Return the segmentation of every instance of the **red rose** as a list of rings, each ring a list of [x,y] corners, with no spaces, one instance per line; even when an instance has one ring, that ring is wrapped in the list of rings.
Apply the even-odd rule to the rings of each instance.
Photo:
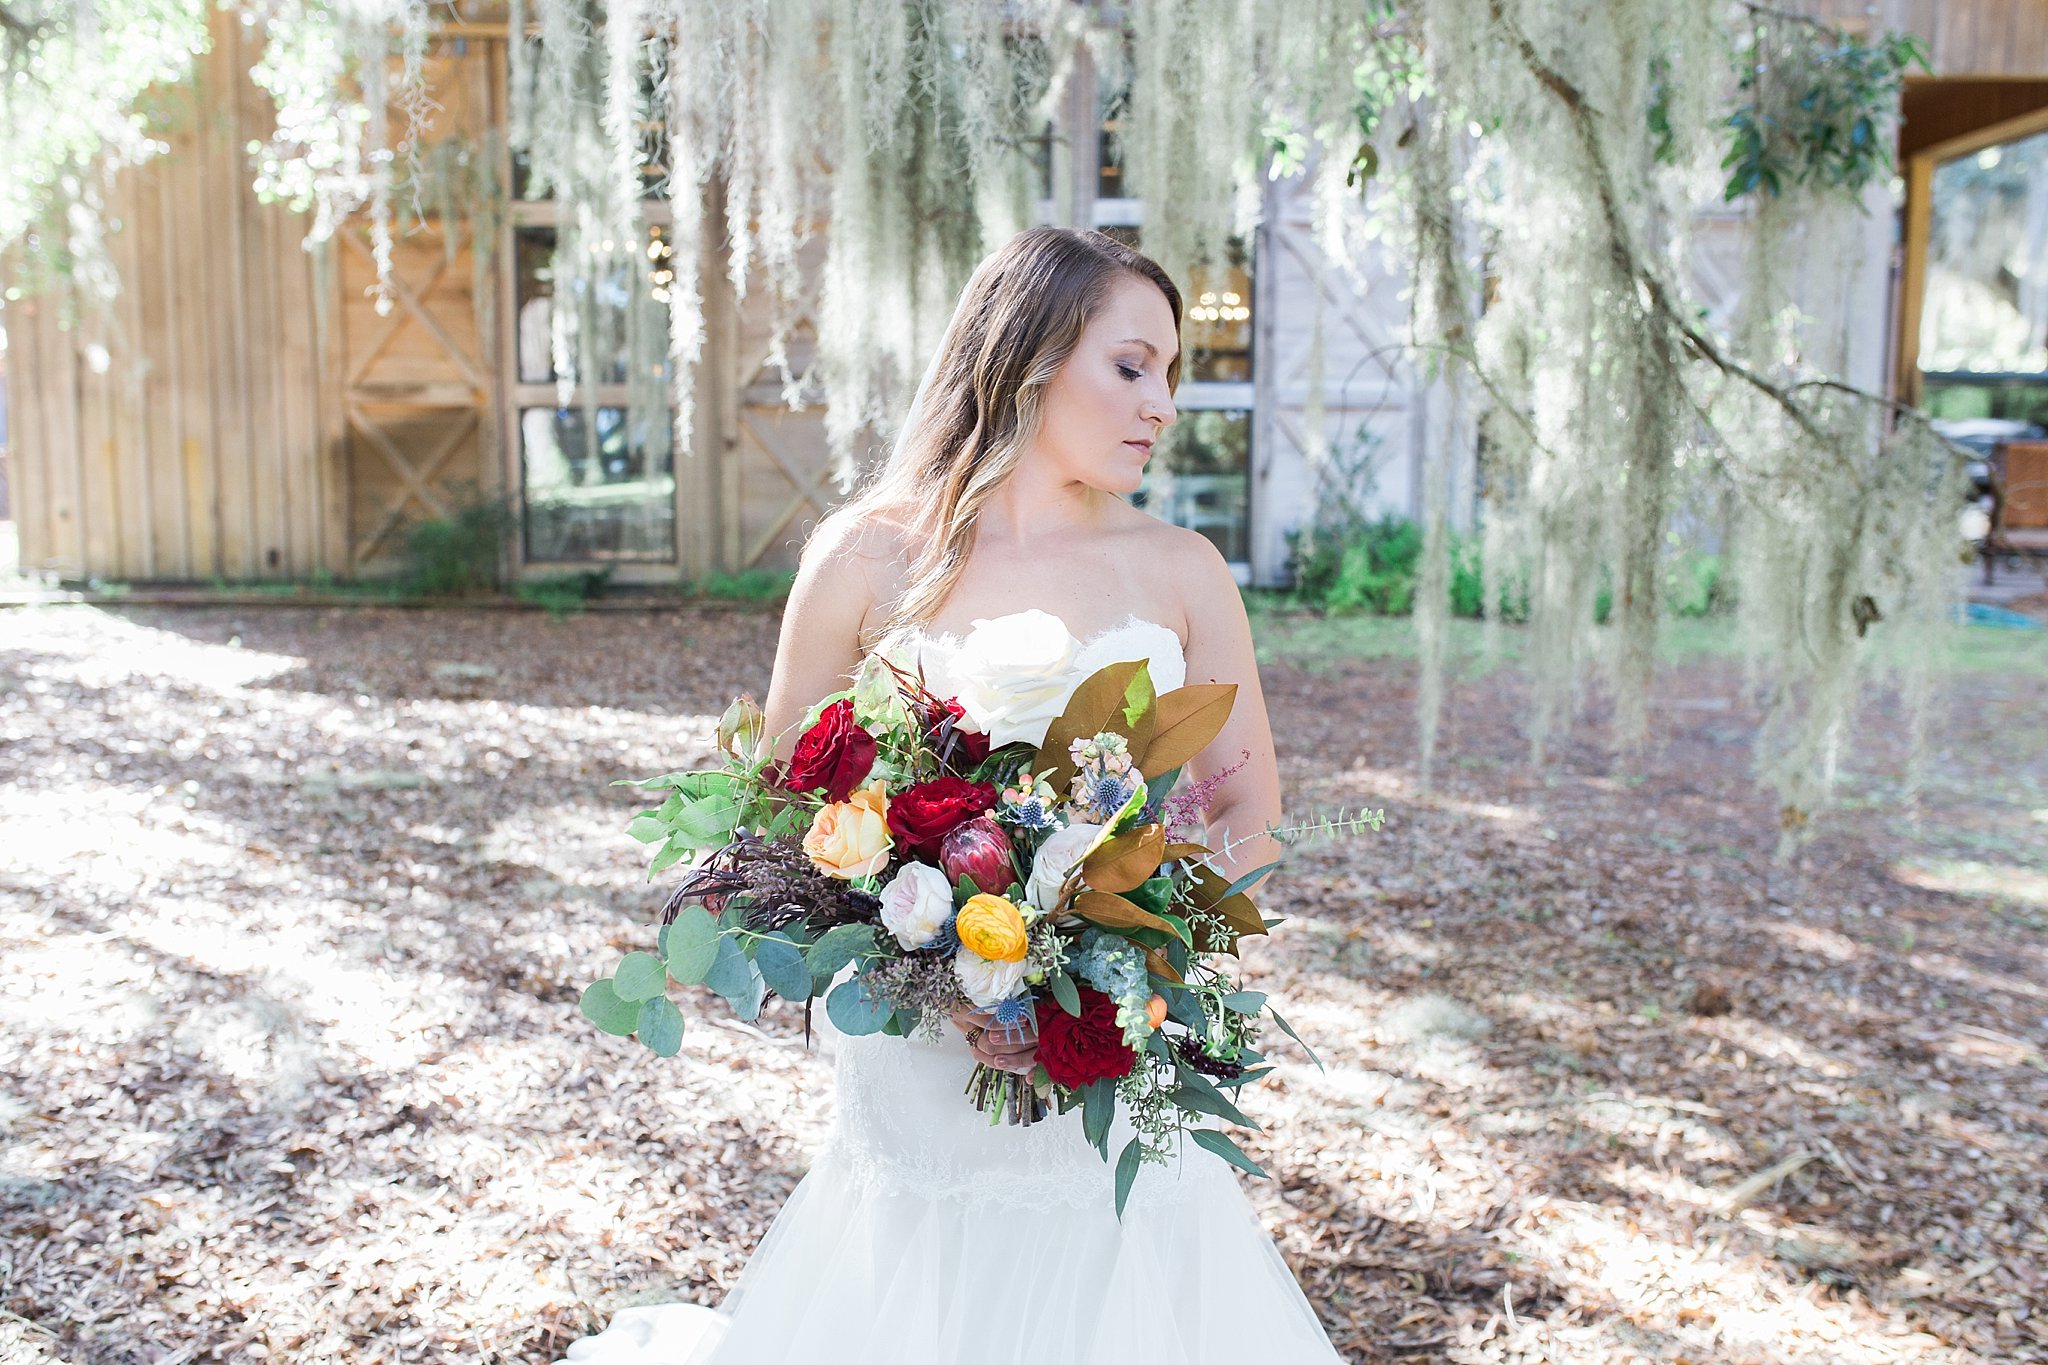
[[[964,707],[956,700],[948,700],[944,703],[947,715],[953,720],[951,725],[942,724],[938,735],[934,737],[935,744],[943,745],[946,735],[953,739],[948,766],[963,772],[971,769],[987,758],[990,749],[989,738],[986,734],[959,728],[959,723],[965,719]]]
[[[852,702],[844,698],[825,707],[819,718],[797,741],[783,785],[788,791],[802,792],[823,788],[829,802],[844,802],[870,772],[877,752],[877,740],[854,720]]]
[[[943,837],[959,825],[991,809],[998,798],[995,786],[948,775],[907,787],[889,801],[886,820],[899,848],[918,860],[935,863]]]
[[[1125,1044],[1121,1027],[1116,1023],[1117,1005],[1103,993],[1077,982],[1082,1014],[1073,1016],[1055,1002],[1038,1008],[1039,1034],[1036,1057],[1053,1082],[1072,1089],[1082,1088],[1098,1080],[1120,1078],[1132,1072],[1137,1053]]]

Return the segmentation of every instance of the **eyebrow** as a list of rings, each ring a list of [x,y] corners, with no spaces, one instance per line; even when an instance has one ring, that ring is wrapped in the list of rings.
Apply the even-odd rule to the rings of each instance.
[[[1131,337],[1122,339],[1119,344],[1135,344],[1143,347],[1151,357],[1156,359],[1159,353],[1157,347],[1143,338]]]

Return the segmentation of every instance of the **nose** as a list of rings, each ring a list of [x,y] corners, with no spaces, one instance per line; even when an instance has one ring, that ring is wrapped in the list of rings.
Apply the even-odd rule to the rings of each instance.
[[[1176,420],[1177,411],[1169,395],[1147,400],[1141,409],[1141,420],[1153,421],[1162,429]]]

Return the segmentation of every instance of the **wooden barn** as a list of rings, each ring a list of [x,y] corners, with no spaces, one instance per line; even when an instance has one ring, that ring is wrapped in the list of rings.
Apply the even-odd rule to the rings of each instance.
[[[791,563],[806,531],[833,500],[821,414],[784,409],[763,315],[721,293],[723,269],[706,269],[708,334],[691,449],[673,453],[636,444],[624,420],[627,385],[604,382],[561,401],[544,338],[555,205],[513,196],[480,243],[467,222],[433,222],[398,241],[389,312],[371,306],[372,253],[366,224],[350,223],[320,252],[303,250],[304,221],[253,194],[245,146],[270,130],[270,102],[245,79],[255,41],[232,16],[215,11],[212,48],[175,102],[169,152],[118,182],[111,245],[126,288],[105,324],[66,330],[53,301],[29,299],[4,309],[6,487],[25,571],[134,582],[359,579],[391,573],[403,526],[478,493],[507,495],[516,514],[509,569],[523,577],[608,568],[617,582],[655,584]],[[1807,10],[1877,30],[1906,28],[1927,40],[1937,74],[1909,82],[1901,138],[1902,208],[1882,186],[1872,196],[1877,268],[1854,308],[1857,378],[1962,416],[2048,412],[2048,265],[2048,0],[1809,0]],[[1371,499],[1391,512],[1416,512],[1418,455],[1431,432],[1431,391],[1398,355],[1407,324],[1401,262],[1379,262],[1360,285],[1320,262],[1302,197],[1281,188],[1238,264],[1192,289],[1201,358],[1184,381],[1172,477],[1145,495],[1153,511],[1211,535],[1249,583],[1285,582],[1289,532],[1310,516],[1318,495],[1307,422],[1320,409],[1331,447],[1370,465]],[[498,184],[514,183],[504,144],[507,52],[503,25],[457,24],[442,30],[429,59],[436,136],[495,153]],[[1084,62],[1062,110],[1063,173],[1070,222],[1139,234],[1143,207],[1120,193],[1103,93]],[[1310,400],[1312,318],[1324,322],[1320,404]],[[684,206],[650,204],[650,233]]]

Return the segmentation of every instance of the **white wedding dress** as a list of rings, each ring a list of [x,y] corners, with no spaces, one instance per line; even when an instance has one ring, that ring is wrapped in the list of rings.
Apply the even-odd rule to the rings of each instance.
[[[1189,1142],[1177,1163],[1142,1166],[1121,1223],[1115,1214],[1113,1167],[1085,1142],[1077,1111],[1025,1127],[988,1124],[962,1094],[974,1061],[964,1039],[948,1025],[940,1039],[836,1035],[820,1009],[814,1015],[834,1053],[839,1106],[830,1135],[718,1309],[677,1303],[623,1310],[602,1333],[572,1344],[566,1360],[582,1365],[1243,1365],[1326,1365],[1341,1359],[1226,1162]],[[1182,685],[1186,670],[1178,636],[1162,625],[1134,618],[1073,647],[1063,665],[1074,682],[1106,663],[1146,656],[1158,691]],[[906,642],[942,696],[950,657],[974,639],[924,634]],[[1108,1143],[1113,1159],[1132,1132],[1120,1115]]]

